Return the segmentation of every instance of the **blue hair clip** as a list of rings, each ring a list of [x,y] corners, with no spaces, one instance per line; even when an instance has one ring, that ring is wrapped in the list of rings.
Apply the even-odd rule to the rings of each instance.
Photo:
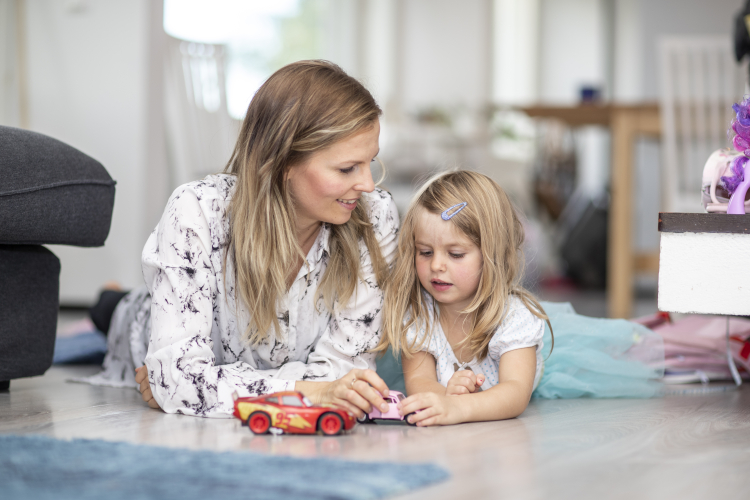
[[[450,207],[446,210],[442,212],[441,217],[443,220],[448,221],[467,206],[467,202],[463,202]],[[450,213],[449,213],[452,209],[457,209]]]

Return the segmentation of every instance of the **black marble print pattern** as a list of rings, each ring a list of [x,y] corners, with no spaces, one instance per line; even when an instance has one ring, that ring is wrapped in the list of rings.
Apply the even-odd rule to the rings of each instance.
[[[225,248],[228,242],[228,224],[227,211],[234,188],[234,176],[219,174],[180,187],[171,196],[161,220],[145,245],[142,257],[144,278],[150,294],[149,314],[130,314],[141,321],[141,328],[121,328],[131,332],[130,338],[148,338],[148,352],[145,358],[154,397],[165,412],[214,417],[230,417],[233,410],[232,392],[245,396],[292,389],[296,380],[335,380],[353,368],[375,368],[374,354],[366,352],[377,345],[380,337],[382,294],[375,281],[369,254],[364,243],[360,243],[362,277],[357,290],[357,300],[328,312],[315,292],[328,263],[330,229],[324,225],[307,257],[309,269],[303,266],[289,290],[276,307],[282,333],[276,338],[273,334],[258,346],[251,346],[242,338],[249,319],[242,306],[237,313],[231,261],[225,277],[223,272]],[[377,190],[363,196],[384,256],[389,263],[395,257],[399,219],[394,202],[388,192]],[[131,353],[113,353],[112,358],[131,357],[142,350],[129,345]],[[113,348],[129,343],[112,342]],[[147,301],[130,302],[145,305]]]

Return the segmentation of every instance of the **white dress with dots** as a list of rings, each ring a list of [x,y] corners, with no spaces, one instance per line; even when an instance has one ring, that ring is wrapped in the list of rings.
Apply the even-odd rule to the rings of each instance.
[[[499,384],[499,365],[502,355],[512,350],[536,346],[536,368],[534,385],[536,389],[543,373],[544,361],[542,353],[545,322],[531,313],[521,300],[512,295],[508,303],[509,311],[502,323],[495,331],[489,345],[489,355],[481,362],[475,359],[468,363],[459,363],[438,321],[433,323],[433,333],[427,342],[422,346],[422,350],[428,352],[436,359],[437,381],[445,387],[455,372],[454,364],[464,368],[468,366],[475,373],[485,375],[485,381],[481,387],[483,391]],[[407,340],[410,344],[415,341],[420,342],[425,333],[423,329],[418,333],[413,325],[407,332]],[[433,300],[429,294],[425,294],[429,314],[432,314]]]

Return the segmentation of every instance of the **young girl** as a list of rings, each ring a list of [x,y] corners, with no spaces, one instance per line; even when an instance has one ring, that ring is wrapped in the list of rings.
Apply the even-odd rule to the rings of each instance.
[[[494,181],[477,172],[457,171],[436,175],[417,193],[403,221],[393,275],[386,288],[381,352],[390,346],[395,354],[400,352],[408,397],[401,402],[399,410],[411,423],[423,426],[513,418],[523,413],[535,388],[542,383],[546,397],[607,396],[651,396],[655,388],[649,379],[659,377],[659,371],[636,360],[655,345],[657,361],[659,345],[654,342],[654,334],[636,324],[620,320],[604,320],[577,316],[569,305],[549,305],[555,314],[555,332],[560,327],[565,332],[562,358],[548,366],[553,372],[545,376],[545,323],[550,321],[541,304],[521,284],[523,264],[523,227],[507,195]],[[550,325],[548,344],[553,344]]]

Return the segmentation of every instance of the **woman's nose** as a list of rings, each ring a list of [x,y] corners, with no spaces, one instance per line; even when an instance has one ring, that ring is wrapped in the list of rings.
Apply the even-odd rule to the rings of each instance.
[[[361,169],[360,177],[354,187],[355,190],[363,192],[370,192],[374,191],[375,185],[372,177],[372,173],[368,164],[366,167]]]

